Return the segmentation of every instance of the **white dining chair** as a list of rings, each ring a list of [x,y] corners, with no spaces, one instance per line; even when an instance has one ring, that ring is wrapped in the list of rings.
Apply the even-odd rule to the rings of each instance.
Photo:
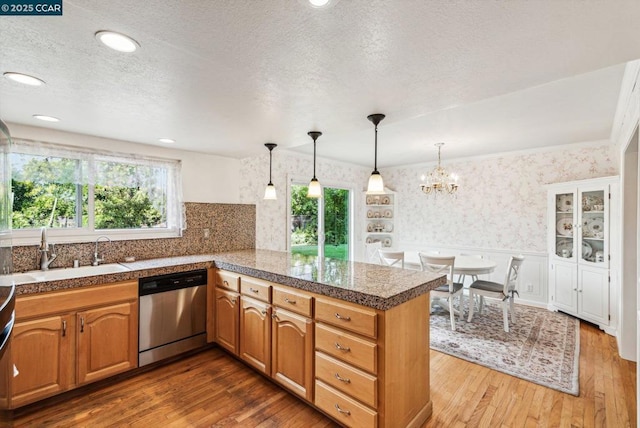
[[[504,282],[500,283],[482,280],[477,280],[472,283],[469,288],[470,301],[474,301],[475,296],[480,296],[479,311],[482,315],[484,304],[484,299],[488,298],[500,300],[502,302],[504,331],[509,333],[509,327],[508,312],[511,311],[511,320],[515,325],[516,319],[516,315],[514,309],[514,295],[518,294],[517,289],[519,273],[524,257],[520,256],[511,256]],[[469,311],[468,322],[472,322],[474,311],[474,304],[469,304]]]
[[[378,251],[380,262],[380,264],[387,266],[391,266],[395,267],[404,268],[404,252],[398,251],[384,250],[380,249]]]
[[[456,296],[459,296],[459,311],[460,321],[463,321],[463,303],[464,299],[463,288],[463,284],[454,282],[454,276],[453,276],[455,261],[455,256],[442,256],[431,253],[425,253],[419,252],[418,254],[422,270],[429,272],[446,274],[447,284],[444,285],[430,291],[431,304],[436,299],[447,299],[448,303],[448,308],[450,315],[451,329],[455,332],[455,311],[453,305],[453,301]]]
[[[378,242],[369,243],[365,243],[365,262],[375,264],[380,264],[380,257],[377,251],[382,248],[382,244],[379,240]]]

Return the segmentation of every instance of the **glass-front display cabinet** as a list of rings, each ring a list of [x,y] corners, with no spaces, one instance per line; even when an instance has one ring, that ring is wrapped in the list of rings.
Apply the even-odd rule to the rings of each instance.
[[[605,178],[586,180],[550,185],[548,192],[548,243],[550,303],[555,308],[600,325],[602,327],[609,325],[612,308],[610,307],[611,285],[612,245],[613,239],[619,239],[618,223],[613,222],[614,200],[617,205],[619,188],[618,177],[605,177]]]

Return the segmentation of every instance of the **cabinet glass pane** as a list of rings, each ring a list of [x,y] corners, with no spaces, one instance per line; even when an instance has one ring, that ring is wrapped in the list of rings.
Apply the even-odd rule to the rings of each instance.
[[[556,211],[555,222],[556,226],[555,241],[556,254],[561,257],[566,258],[574,258],[574,223],[573,219],[574,213],[574,193],[556,194]]]
[[[592,263],[597,264],[605,263],[605,243],[607,231],[605,220],[605,194],[604,190],[596,190],[598,191],[582,192],[581,217],[581,245],[580,250],[582,260]]]

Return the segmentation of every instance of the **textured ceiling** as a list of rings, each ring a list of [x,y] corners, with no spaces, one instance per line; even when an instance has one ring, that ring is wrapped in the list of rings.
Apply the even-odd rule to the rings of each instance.
[[[16,71],[34,75],[48,82],[43,88],[25,87],[0,78],[0,116],[6,121],[43,127],[32,114],[59,116],[61,122],[46,127],[149,144],[164,136],[177,140],[175,148],[239,157],[266,153],[263,143],[270,141],[299,152],[312,153],[312,143],[306,131],[319,129],[324,134],[318,141],[318,156],[370,166],[373,156],[373,125],[365,119],[368,114],[380,112],[388,115],[379,127],[379,167],[435,160],[435,142],[444,141],[443,157],[457,157],[609,138],[625,62],[640,58],[640,0],[521,0],[499,1],[467,0],[341,0],[328,9],[313,9],[303,0],[129,1],[65,0],[63,17],[0,17],[0,72]],[[142,45],[133,55],[114,52],[99,44],[92,35],[105,29],[126,33]]]

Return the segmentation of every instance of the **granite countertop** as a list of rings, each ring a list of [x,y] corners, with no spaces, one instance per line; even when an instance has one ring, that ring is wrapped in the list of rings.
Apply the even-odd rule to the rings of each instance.
[[[382,310],[386,310],[412,299],[446,283],[445,277],[442,275],[414,270],[394,268],[372,264],[311,256],[302,256],[285,252],[265,250],[244,250],[225,253],[213,254],[214,264],[219,268],[271,281],[277,283]]]
[[[446,283],[444,276],[415,270],[394,268],[371,264],[310,256],[302,256],[285,252],[266,250],[242,250],[238,251],[199,255],[175,257],[121,263],[128,271],[51,281],[44,281],[19,284],[16,288],[17,295],[45,292],[138,279],[144,277],[214,267],[251,276],[315,293],[332,297],[382,310],[386,310],[412,299]]]

